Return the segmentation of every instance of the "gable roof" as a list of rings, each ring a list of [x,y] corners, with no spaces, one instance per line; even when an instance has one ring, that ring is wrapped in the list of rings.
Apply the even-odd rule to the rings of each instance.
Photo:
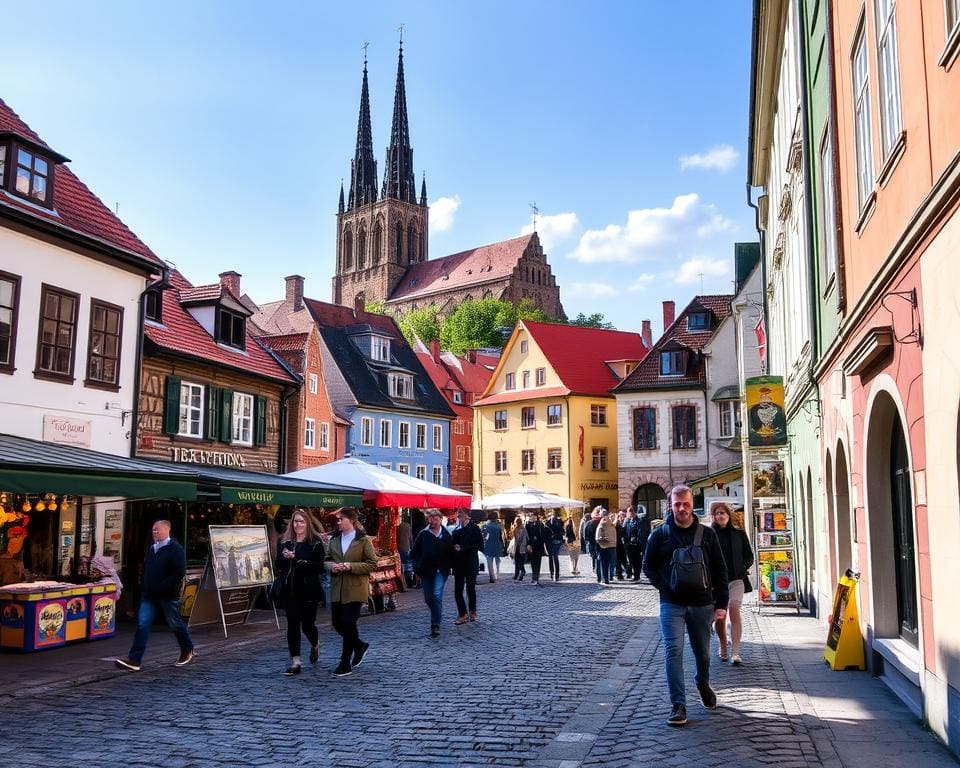
[[[410,266],[387,300],[388,302],[400,299],[406,300],[439,292],[481,284],[509,277],[536,234],[531,234],[475,248],[436,259],[427,260]]]
[[[543,353],[564,385],[573,394],[607,395],[620,381],[607,363],[626,360],[642,361],[648,352],[641,335],[637,333],[540,322],[520,321]]]
[[[443,352],[435,359],[430,349],[418,340],[415,352],[422,365],[439,390],[449,389],[461,391],[476,398],[483,392],[493,373],[493,368],[465,355],[459,356],[449,352]],[[469,411],[470,399],[464,398],[463,403],[451,405],[455,411],[459,408]]]
[[[170,268],[169,277],[170,287],[162,291],[161,323],[145,321],[144,334],[158,352],[164,351],[214,365],[226,367],[248,374],[286,383],[299,383],[298,379],[269,351],[256,340],[247,326],[245,350],[228,349],[220,345],[180,303],[180,297],[184,292],[188,293],[194,288],[179,271]]]
[[[64,163],[67,159],[50,148],[4,101],[0,98],[0,134],[11,134],[50,154],[54,160],[53,173],[54,198],[52,210],[29,202],[12,194],[0,190],[0,213],[52,227],[65,237],[76,232],[109,247],[122,250],[137,257],[135,261],[142,267],[162,267],[161,260],[92,192],[72,172]],[[97,243],[90,243],[91,248]]]
[[[730,295],[701,295],[693,298],[656,343],[646,359],[616,387],[615,392],[625,392],[641,390],[686,388],[695,387],[702,388],[705,384],[704,367],[698,354],[689,363],[686,376],[660,376],[660,352],[675,349],[687,349],[695,353],[699,353],[709,341],[720,324],[730,313],[730,304],[734,297]],[[688,330],[686,319],[689,313],[708,310],[713,318],[710,328],[703,330]]]
[[[438,415],[450,419],[455,415],[428,375],[392,317],[361,311],[357,313],[350,308],[304,297],[304,302],[314,319],[325,345],[348,387],[359,405],[388,410]],[[379,333],[390,337],[391,359],[389,363],[374,361],[366,357],[351,339],[358,333]],[[394,400],[388,393],[385,376],[388,371],[401,371],[412,375],[414,400]]]

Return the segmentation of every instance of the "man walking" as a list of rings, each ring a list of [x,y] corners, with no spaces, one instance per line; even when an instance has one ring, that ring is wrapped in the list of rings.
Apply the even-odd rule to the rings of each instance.
[[[471,521],[469,509],[459,509],[458,514],[458,526],[452,534],[453,548],[453,566],[455,581],[454,593],[458,611],[458,618],[453,622],[458,626],[470,621],[477,621],[476,583],[479,563],[479,553],[484,544],[482,534],[478,525]],[[465,587],[467,599],[463,600]]]
[[[180,667],[189,664],[195,656],[194,647],[185,621],[180,611],[181,584],[187,570],[184,548],[170,537],[171,523],[167,520],[158,520],[153,525],[151,531],[154,542],[148,550],[143,570],[141,602],[138,617],[138,626],[128,656],[114,660],[117,666],[132,671],[139,671],[156,613],[161,611],[167,624],[174,633],[180,647],[180,655],[174,666]]]
[[[532,584],[538,587],[542,586],[539,581],[542,562],[542,558],[546,553],[546,547],[549,536],[548,531],[540,519],[538,511],[530,511],[528,515],[525,527],[527,535],[527,544],[526,549],[528,562],[531,568]]]
[[[420,531],[413,543],[411,553],[414,563],[414,571],[420,577],[425,602],[430,610],[431,620],[431,638],[439,637],[442,617],[442,598],[445,585],[449,576],[453,551],[452,536],[442,523],[443,518],[439,510],[431,509],[427,512],[428,526]]]
[[[701,525],[693,512],[693,498],[691,489],[683,484],[672,488],[670,496],[673,514],[648,537],[643,562],[643,572],[660,593],[660,626],[664,647],[666,673],[672,707],[667,723],[672,726],[683,726],[687,720],[683,662],[683,636],[685,627],[696,662],[695,682],[703,705],[709,709],[716,707],[717,698],[709,684],[710,650],[710,629],[714,620],[725,620],[728,599],[726,567],[716,533],[709,527]]]
[[[627,519],[623,526],[623,534],[628,566],[628,575],[634,583],[639,581],[642,565],[643,546],[649,533],[649,524],[644,528],[644,521],[638,517],[637,512],[633,506],[629,506],[627,510]]]

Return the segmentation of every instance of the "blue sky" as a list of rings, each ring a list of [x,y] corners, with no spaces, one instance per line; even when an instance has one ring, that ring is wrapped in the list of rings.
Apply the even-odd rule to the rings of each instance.
[[[308,296],[329,301],[335,249],[335,217],[341,177],[347,182],[355,142],[364,42],[368,42],[373,134],[379,173],[389,136],[397,60],[398,26],[403,23],[408,107],[417,180],[425,171],[431,214],[430,255],[436,257],[516,236],[530,225],[532,200],[540,207],[540,231],[568,314],[601,312],[623,330],[639,330],[641,319],[651,318],[659,334],[662,300],[675,299],[680,309],[702,287],[707,294],[731,291],[733,242],[757,239],[744,191],[749,79],[751,3],[745,0],[690,5],[668,1],[597,2],[251,3],[247,2],[77,3],[58,1],[18,5],[5,45],[7,66],[0,70],[0,96],[55,149],[71,158],[74,171],[161,257],[177,265],[194,284],[213,282],[229,268],[243,273],[242,289],[258,302],[279,299],[288,273],[304,274]]]

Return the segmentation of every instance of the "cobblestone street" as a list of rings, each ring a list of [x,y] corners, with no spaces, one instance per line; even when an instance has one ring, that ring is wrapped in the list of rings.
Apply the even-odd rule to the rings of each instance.
[[[779,765],[874,766],[903,760],[911,766],[955,765],[950,755],[882,684],[865,673],[829,671],[820,660],[822,631],[812,619],[747,611],[743,668],[714,664],[711,675],[721,703],[716,711],[703,710],[688,680],[689,725],[673,730],[664,723],[669,710],[658,631],[656,594],[649,586],[599,586],[583,576],[539,589],[507,579],[490,586],[481,574],[478,623],[455,627],[451,580],[446,593],[443,634],[438,641],[428,638],[429,620],[418,591],[404,593],[398,612],[361,620],[361,633],[372,645],[367,661],[350,677],[332,678],[340,644],[328,625],[321,628],[321,662],[294,679],[281,676],[287,661],[283,637],[274,632],[239,645],[212,642],[212,633],[198,633],[198,659],[185,669],[174,668],[175,644],[172,635],[156,629],[141,672],[108,674],[95,684],[70,685],[68,681],[7,696],[8,735],[0,745],[0,764],[7,766],[248,766],[294,765],[380,767],[480,765],[567,768],[579,766]],[[19,663],[18,656],[0,656],[5,682]],[[44,655],[46,663],[57,665],[55,650]],[[94,664],[110,670],[100,651]],[[688,679],[694,669],[688,652]]]

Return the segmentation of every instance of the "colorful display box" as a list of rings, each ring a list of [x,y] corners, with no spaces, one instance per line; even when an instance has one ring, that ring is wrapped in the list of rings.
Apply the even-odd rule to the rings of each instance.
[[[30,652],[59,647],[71,642],[101,639],[115,635],[116,626],[116,585],[111,582],[80,585],[52,582],[37,582],[30,584],[20,584],[0,587],[0,649],[21,652]]]

